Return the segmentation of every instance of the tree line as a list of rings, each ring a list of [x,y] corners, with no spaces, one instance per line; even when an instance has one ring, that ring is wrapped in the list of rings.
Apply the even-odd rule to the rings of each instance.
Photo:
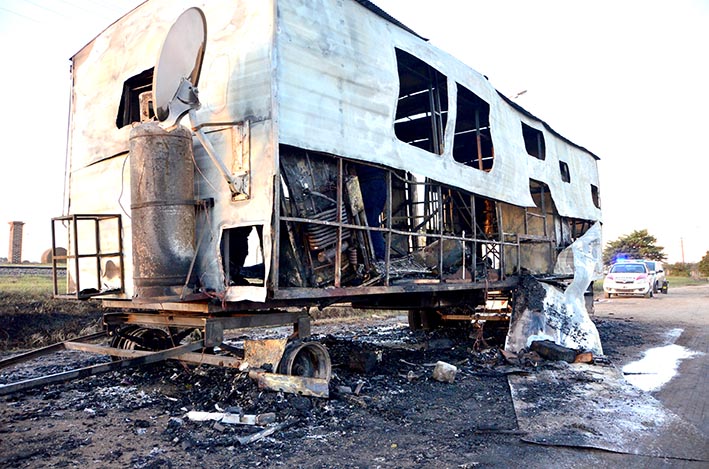
[[[638,259],[658,261],[664,261],[667,257],[664,253],[664,247],[656,245],[657,239],[649,233],[647,229],[636,230],[629,234],[607,243],[603,251],[603,261],[604,265],[610,265],[624,259]],[[667,268],[673,275],[682,276],[690,276],[693,270],[697,270],[702,276],[709,277],[709,250],[698,263],[676,263],[668,265]]]

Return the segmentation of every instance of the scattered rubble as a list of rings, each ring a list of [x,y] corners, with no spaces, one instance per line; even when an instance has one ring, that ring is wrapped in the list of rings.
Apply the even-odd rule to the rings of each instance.
[[[326,398],[329,397],[329,384],[327,379],[323,378],[313,378],[289,375],[270,373],[266,373],[262,371],[250,370],[248,376],[258,384],[259,389],[268,389],[274,391],[280,391],[299,395]]]
[[[275,421],[276,414],[272,412],[256,415],[250,414],[223,412],[189,411],[185,416],[188,420],[198,422],[213,421],[225,424],[258,425],[262,425],[274,423]]]
[[[391,443],[405,449],[414,443],[404,438],[390,442],[389,428],[396,427],[420,436],[444,433],[470,436],[484,441],[490,428],[513,432],[516,424],[510,404],[505,374],[495,371],[504,361],[495,348],[474,352],[469,330],[445,329],[431,333],[413,332],[399,319],[390,325],[377,325],[344,331],[340,328],[316,337],[327,347],[332,360],[329,399],[278,390],[271,381],[264,387],[263,377],[280,375],[253,371],[249,374],[237,369],[186,365],[172,361],[157,365],[113,372],[28,391],[2,398],[7,411],[2,418],[2,425],[12,434],[35,415],[57,415],[51,422],[54,427],[42,426],[36,430],[61,446],[67,437],[57,427],[77,419],[115,427],[117,433],[145,440],[133,441],[130,448],[122,446],[93,450],[104,466],[167,467],[178,464],[197,465],[208,454],[219,448],[231,456],[222,461],[222,465],[267,465],[282,454],[308,454],[309,462],[320,453],[324,459],[327,446],[344,437],[371,438],[370,447],[377,447],[380,441],[387,441],[388,451],[393,451]],[[34,453],[18,453],[2,445],[13,465],[24,465],[41,460],[57,461],[56,457],[44,444]],[[67,363],[58,365],[62,370],[73,360],[110,360],[76,351],[64,351],[50,357],[42,357],[42,373],[52,373],[51,361],[58,357]],[[18,372],[27,378],[37,374],[36,362],[28,362],[11,369],[0,370],[0,384],[14,381]],[[450,364],[457,370],[454,382],[439,383],[431,375],[438,361]],[[417,464],[433,464],[436,452],[431,448],[422,447]],[[77,458],[83,445],[63,451],[66,458]],[[468,396],[462,408],[451,403],[461,395]],[[234,449],[244,445],[257,449],[239,453]],[[287,375],[287,380],[304,384],[305,380]],[[322,459],[329,462],[315,465],[333,467],[332,460]],[[88,446],[95,446],[101,440],[96,436]]]
[[[439,360],[436,364],[432,374],[433,379],[437,381],[444,382],[452,383],[455,381],[455,377],[458,370],[456,366],[450,364]]]
[[[333,362],[328,399],[277,391],[260,385],[238,369],[185,365],[172,361],[153,366],[115,372],[38,389],[2,398],[4,410],[0,419],[2,464],[10,466],[83,464],[107,467],[172,467],[189,465],[276,467],[338,467],[401,466],[402,454],[410,467],[435,465],[441,452],[462,467],[472,461],[485,461],[491,445],[519,452],[518,440],[528,435],[519,429],[509,391],[508,376],[532,376],[547,370],[578,366],[547,360],[527,349],[515,354],[500,349],[500,344],[487,337],[490,347],[477,351],[473,346],[476,330],[445,328],[427,333],[410,330],[401,319],[373,321],[369,326],[321,328],[316,338],[327,347]],[[41,374],[65,368],[71,360],[107,359],[74,351],[67,351],[42,359]],[[633,341],[639,337],[635,324],[599,321],[599,331],[617,341]],[[14,380],[18,373],[26,378],[40,372],[35,361],[7,370],[0,370],[0,384]],[[456,368],[454,381],[437,381],[432,375],[439,361]],[[350,366],[350,356],[375,357],[376,364],[367,371]],[[552,390],[562,402],[574,389],[558,382]],[[530,389],[525,397],[544,399],[551,388]],[[195,421],[189,416],[212,415],[222,420]],[[88,429],[85,441],[72,424]],[[17,448],[1,441],[23,441]],[[430,346],[448,341],[448,347]],[[607,350],[617,353],[612,343]]]

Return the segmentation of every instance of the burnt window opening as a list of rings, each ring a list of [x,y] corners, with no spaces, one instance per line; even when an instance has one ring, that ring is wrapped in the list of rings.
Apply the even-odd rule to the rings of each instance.
[[[222,257],[226,286],[264,286],[265,270],[263,251],[263,226],[247,226],[223,229],[220,249]]]
[[[574,241],[582,236],[593,226],[594,222],[592,221],[580,219],[568,219],[569,225],[570,223],[572,241]]]
[[[545,143],[543,134],[541,131],[529,126],[524,123],[521,123],[525,147],[528,154],[541,160],[545,160]]]
[[[594,204],[596,208],[601,209],[601,204],[600,199],[599,188],[591,183],[591,192],[593,203]]]
[[[153,68],[150,68],[128,79],[124,83],[116,121],[116,127],[122,128],[136,122],[140,122],[154,118],[154,112],[152,108],[152,103],[147,104],[146,116],[141,117],[141,94],[148,92],[152,94]]]
[[[455,161],[480,170],[489,171],[493,168],[494,150],[491,136],[489,119],[490,105],[468,89],[457,83],[457,113],[453,153]]]
[[[551,192],[548,185],[542,182],[530,179],[530,194],[534,202],[535,206],[526,208],[525,231],[525,235],[540,236],[544,238],[548,238],[552,236],[553,228],[553,222],[551,218],[557,213],[551,194]]]
[[[397,138],[402,141],[435,154],[443,154],[444,136],[448,110],[447,87],[447,78],[437,70],[414,56],[400,50],[396,50],[400,90],[395,117],[394,128]]]
[[[571,179],[569,167],[567,163],[563,161],[559,161],[560,172],[561,176],[563,182],[570,183]]]

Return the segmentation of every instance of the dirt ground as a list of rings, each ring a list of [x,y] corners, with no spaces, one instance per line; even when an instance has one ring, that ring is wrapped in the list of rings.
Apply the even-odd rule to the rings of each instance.
[[[0,467],[128,467],[141,468],[204,467],[280,467],[327,468],[425,467],[458,468],[487,467],[706,467],[708,462],[648,457],[588,449],[527,444],[521,440],[506,375],[520,371],[506,363],[496,347],[476,349],[470,330],[410,331],[403,316],[378,316],[323,321],[313,327],[314,337],[326,345],[334,361],[330,400],[260,390],[241,372],[219,368],[184,366],[175,362],[96,376],[0,398]],[[668,330],[683,329],[676,343],[706,354],[682,362],[677,376],[653,395],[671,410],[709,435],[706,413],[709,340],[709,286],[676,288],[654,298],[618,298],[598,300],[595,319],[607,358],[617,366],[639,359],[645,349],[666,343]],[[106,358],[74,352],[64,352],[0,371],[0,384],[100,362]],[[275,414],[275,433],[245,445],[243,437],[259,432],[263,427],[192,421],[185,415],[192,410],[215,412],[220,409],[236,414]],[[454,383],[442,383],[431,379],[432,364],[440,360],[459,366]],[[255,331],[257,334],[283,335],[283,330]],[[543,362],[537,369],[555,365]],[[239,334],[229,337],[237,344]],[[534,374],[534,366],[524,370]]]
[[[660,294],[651,299],[629,297],[598,300],[595,307],[597,321],[620,321],[631,327],[637,328],[637,346],[627,343],[618,345],[612,340],[607,340],[604,344],[604,352],[618,363],[625,363],[639,359],[642,352],[651,346],[667,344],[668,333],[674,329],[681,329],[681,333],[674,343],[703,354],[694,358],[681,361],[677,376],[658,391],[651,393],[668,408],[678,415],[696,426],[705,435],[709,436],[709,397],[706,391],[709,387],[709,285],[671,288],[667,295]]]

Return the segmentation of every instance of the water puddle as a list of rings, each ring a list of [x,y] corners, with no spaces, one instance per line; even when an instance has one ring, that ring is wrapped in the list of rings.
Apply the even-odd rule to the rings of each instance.
[[[625,365],[622,370],[626,380],[634,386],[645,391],[654,391],[659,389],[676,375],[681,360],[690,358],[703,354],[672,343],[667,345],[650,349],[644,352],[642,359]],[[673,329],[667,333],[668,342],[674,342],[682,333],[683,329]]]

